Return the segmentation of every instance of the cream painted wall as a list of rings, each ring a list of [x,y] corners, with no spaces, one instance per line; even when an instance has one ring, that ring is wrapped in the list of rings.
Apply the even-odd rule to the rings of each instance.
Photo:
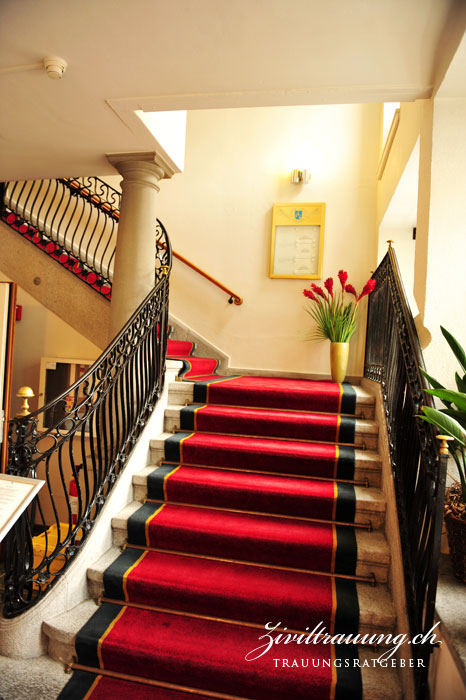
[[[13,367],[12,406],[10,414],[14,415],[20,407],[20,399],[16,398],[15,394],[19,386],[26,385],[32,387],[36,395],[29,403],[33,411],[43,402],[37,396],[39,389],[40,359],[45,356],[95,360],[101,353],[100,349],[85,338],[57,316],[48,310],[18,286],[17,304],[22,306],[22,320],[16,322]],[[0,273],[0,281],[10,281],[6,276]]]
[[[421,129],[421,123],[424,106],[428,100],[417,100],[416,102],[400,103],[400,119],[398,127],[382,177],[378,182],[377,193],[377,227],[379,227],[385,215],[418,139]]]
[[[466,347],[466,317],[465,310],[466,288],[465,262],[466,256],[466,227],[465,204],[466,180],[466,99],[436,98],[434,102],[432,142],[432,162],[430,188],[429,229],[427,252],[426,301],[424,323],[433,335],[433,343],[424,351],[426,363],[430,373],[449,386],[454,387],[454,371],[458,368],[439,329],[442,324]]]
[[[171,288],[171,310],[174,315],[230,355],[232,367],[325,374],[329,372],[328,347],[326,343],[312,345],[301,340],[303,330],[309,327],[302,294],[306,280],[271,280],[268,276],[272,207],[277,202],[325,202],[327,206],[323,276],[336,275],[340,268],[348,269],[352,283],[360,289],[376,266],[377,238],[375,234],[375,175],[379,150],[380,105],[346,105],[338,106],[261,108],[196,111],[188,113],[185,173],[160,183],[159,215],[166,226],[175,249],[200,266],[244,298],[243,306],[229,305],[227,296],[175,260]],[[363,366],[364,322],[352,342],[348,373],[361,375]],[[308,168],[313,176],[308,186],[296,186],[289,182],[292,167]]]

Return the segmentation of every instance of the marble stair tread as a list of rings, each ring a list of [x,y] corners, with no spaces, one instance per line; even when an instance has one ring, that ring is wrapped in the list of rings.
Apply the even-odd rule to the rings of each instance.
[[[365,577],[374,577],[376,582],[386,583],[388,576],[388,571],[390,564],[390,554],[384,534],[380,531],[367,531],[356,528],[355,532],[357,551],[356,576]],[[140,502],[134,501],[124,508],[119,514],[112,518],[113,545],[118,548],[127,543],[127,524],[129,517],[141,507]],[[308,566],[307,570],[312,570],[312,566]],[[283,523],[288,521],[283,517]],[[273,516],[279,519],[280,516]]]
[[[66,612],[55,616],[43,622],[42,626],[42,630],[47,640],[47,653],[53,659],[66,665],[71,663],[75,654],[75,649],[74,645],[76,634],[95,612],[97,608],[96,602],[90,598]]]
[[[387,668],[376,662],[383,650],[376,652],[366,649],[362,649],[359,654],[361,670],[363,694],[363,700],[400,700],[404,698],[397,667],[394,668],[387,664]]]
[[[87,569],[87,573],[88,591],[91,598],[97,600],[103,595],[103,587],[102,583],[103,579],[103,573],[118,557],[121,553],[121,550],[117,547],[112,547]]]
[[[367,487],[355,486],[356,506],[355,523],[365,523],[370,522],[374,530],[382,527],[385,518],[386,504],[385,498],[381,490],[373,487]],[[133,487],[134,499],[142,503],[146,500],[148,495],[147,488],[147,477],[154,471],[159,468],[157,465],[149,465],[133,475]]]

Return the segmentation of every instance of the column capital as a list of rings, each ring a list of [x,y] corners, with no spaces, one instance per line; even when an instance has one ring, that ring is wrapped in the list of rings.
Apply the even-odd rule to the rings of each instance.
[[[171,178],[175,174],[181,172],[167,154],[161,151],[136,151],[134,152],[120,152],[107,154],[107,159],[124,177],[139,168],[143,172],[148,174],[152,173],[158,180]]]

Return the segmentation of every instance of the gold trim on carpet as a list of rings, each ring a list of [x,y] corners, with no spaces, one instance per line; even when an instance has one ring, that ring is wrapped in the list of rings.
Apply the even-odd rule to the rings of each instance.
[[[163,488],[164,500],[168,502],[169,498],[167,492],[167,484],[168,478],[181,468],[181,465],[180,465],[166,475],[165,476],[163,482]],[[148,500],[149,502],[156,499],[146,499],[146,503]]]
[[[339,386],[340,395],[339,396],[338,409],[337,413],[340,413],[341,411],[342,402],[344,390],[343,392],[343,386],[341,383]]]
[[[126,606],[123,606],[118,614],[105,631],[100,638],[97,645],[97,653],[99,661],[99,666],[101,670],[104,669],[104,665],[102,657],[102,650],[101,650],[103,642],[123,615],[126,609]]]
[[[162,504],[155,512],[148,517],[145,523],[145,533],[146,545],[149,545],[149,526],[152,521],[156,516],[165,506],[165,504]]]
[[[122,584],[125,602],[129,600],[128,596],[127,587],[127,579],[130,574],[134,569],[137,566],[141,563],[143,559],[147,556],[148,552],[146,550],[127,570],[123,575]]]
[[[191,433],[180,439],[179,446],[180,462],[183,462],[183,443],[195,434],[194,432],[189,432]]]
[[[213,384],[217,384],[222,383],[236,379],[240,378],[242,377],[237,376],[233,376],[231,377],[225,377],[216,379],[211,381],[207,384],[206,391],[206,403],[209,403],[209,399],[210,387]]]
[[[92,694],[96,689],[101,679],[102,679],[102,675],[99,674],[93,682],[91,686],[84,697],[83,700],[89,700]]]
[[[194,411],[193,421],[194,431],[197,432],[197,415],[198,411],[202,410],[202,409],[207,407],[207,404],[202,404],[204,405],[199,405]]]

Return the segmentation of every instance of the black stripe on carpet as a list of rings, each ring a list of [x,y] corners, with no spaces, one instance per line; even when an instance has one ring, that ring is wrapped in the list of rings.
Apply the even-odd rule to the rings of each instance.
[[[177,469],[177,465],[164,465],[150,473],[147,479],[148,499],[153,499],[163,501],[165,500],[164,485],[165,478],[172,472]]]
[[[360,613],[356,584],[354,581],[335,578],[336,600],[336,608],[334,626],[334,634],[338,633],[347,635],[351,634],[355,634],[359,631]]]
[[[337,674],[337,679],[335,691],[334,700],[361,700],[363,696],[361,671],[359,665],[360,664],[358,649],[356,645],[335,645],[335,663]]]
[[[134,513],[130,517],[127,522],[128,540],[128,544],[140,545],[146,547],[146,520],[153,515],[164,503],[152,502],[143,505]]]
[[[337,478],[341,479],[352,480],[354,479],[355,465],[355,451],[353,447],[343,446],[339,446],[338,449]]]
[[[164,443],[165,459],[172,462],[180,462],[180,442],[191,433],[178,433],[173,435],[166,439]]]
[[[356,394],[355,390],[352,385],[347,383],[342,384],[343,391],[341,403],[340,413],[355,414],[356,410]]]
[[[74,671],[72,676],[57,698],[57,700],[83,700],[96,679],[96,675],[87,672],[79,671]]]
[[[350,575],[355,575],[357,558],[357,545],[355,532],[353,528],[342,526],[336,526],[337,546],[335,557],[335,564],[334,573]]]
[[[210,384],[222,382],[228,380],[242,376],[243,375],[230,375],[228,376],[221,376],[212,379],[201,381],[194,380],[193,401],[197,403],[207,403],[207,399],[208,387]]]
[[[97,649],[98,649],[98,642],[120,612],[123,606],[107,603],[103,603],[78,633],[75,644],[79,663],[85,666],[89,666],[99,668],[100,666]]]
[[[105,597],[124,601],[125,599],[123,584],[124,575],[128,570],[142,555],[141,550],[128,548],[105,570],[103,578]]]
[[[195,416],[196,410],[200,407],[196,406],[188,406],[180,409],[180,428],[184,430],[191,431],[195,430]]]
[[[355,431],[356,421],[354,417],[341,416],[340,421],[338,440],[339,442],[348,443],[355,443]]]
[[[337,483],[337,498],[335,516],[335,520],[342,522],[354,522],[355,517],[356,503],[355,490],[353,485],[347,484]]]

